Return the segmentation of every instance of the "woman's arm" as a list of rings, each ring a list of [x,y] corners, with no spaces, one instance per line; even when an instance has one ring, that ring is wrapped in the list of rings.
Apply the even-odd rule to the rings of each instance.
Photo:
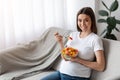
[[[99,50],[95,52],[96,60],[96,61],[91,62],[93,61],[89,61],[79,58],[80,57],[74,58],[73,58],[70,60],[81,64],[95,70],[100,71],[104,71],[105,67],[105,59],[103,50]]]
[[[61,49],[61,51],[64,47],[63,38],[63,36],[62,36],[57,32],[54,34],[57,41],[60,45]]]
[[[60,45],[62,51],[64,49],[63,36],[62,36],[57,32],[54,34],[57,41]],[[62,55],[61,56],[65,61],[69,61]]]

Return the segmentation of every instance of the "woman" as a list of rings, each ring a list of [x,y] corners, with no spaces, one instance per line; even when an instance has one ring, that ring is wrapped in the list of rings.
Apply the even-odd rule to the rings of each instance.
[[[70,34],[70,38],[71,36],[72,40],[68,40],[68,41],[66,45],[67,47],[71,47],[76,48],[79,52],[78,56],[74,58],[72,58],[68,60],[63,56],[62,57],[63,59],[60,66],[60,70],[50,75],[49,75],[42,79],[43,80],[90,80],[91,73],[91,69],[93,69],[99,71],[103,71],[105,67],[105,60],[104,56],[102,40],[96,35],[97,33],[96,23],[95,16],[93,10],[89,7],[84,7],[78,12],[77,17],[77,30],[79,31],[73,32]],[[62,50],[64,48],[63,37],[58,33],[55,34],[56,39],[60,45]]]

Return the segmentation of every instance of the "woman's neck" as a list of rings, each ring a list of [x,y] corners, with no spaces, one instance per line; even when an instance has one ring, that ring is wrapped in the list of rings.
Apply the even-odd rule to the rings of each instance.
[[[81,32],[80,34],[80,38],[85,38],[86,37],[91,33],[93,32],[90,31],[88,32]]]

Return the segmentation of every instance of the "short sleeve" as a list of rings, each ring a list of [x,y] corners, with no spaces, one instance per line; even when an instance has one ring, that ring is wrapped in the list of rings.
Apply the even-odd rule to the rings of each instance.
[[[105,50],[103,48],[103,44],[102,39],[98,37],[98,39],[97,37],[94,41],[94,51],[96,52],[98,50]]]

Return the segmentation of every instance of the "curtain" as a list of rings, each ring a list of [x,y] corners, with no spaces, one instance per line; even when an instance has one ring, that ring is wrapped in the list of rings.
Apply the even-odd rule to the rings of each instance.
[[[48,28],[53,26],[55,27],[59,27],[67,29],[71,29],[74,30],[75,28],[76,22],[75,16],[76,18],[76,13],[80,7],[80,3],[77,3],[81,1],[81,0],[0,0],[0,49],[4,49],[10,47],[19,43],[27,42],[33,40],[37,38]],[[87,0],[88,2],[90,1],[88,0]],[[90,0],[92,1],[94,0]],[[91,5],[93,5],[92,3]],[[82,0],[83,1],[85,0]]]

